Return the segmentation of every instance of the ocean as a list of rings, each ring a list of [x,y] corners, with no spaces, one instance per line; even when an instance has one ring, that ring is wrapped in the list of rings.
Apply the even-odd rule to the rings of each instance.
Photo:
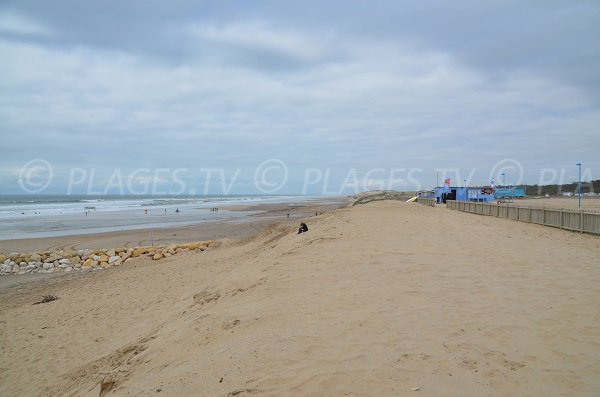
[[[245,217],[255,212],[230,211],[226,208],[236,205],[245,205],[265,203],[285,203],[298,202],[312,199],[305,196],[137,196],[130,195],[116,196],[59,195],[0,195],[0,240],[50,237],[152,228],[158,228],[190,225],[211,221]],[[218,206],[219,212],[209,211]]]

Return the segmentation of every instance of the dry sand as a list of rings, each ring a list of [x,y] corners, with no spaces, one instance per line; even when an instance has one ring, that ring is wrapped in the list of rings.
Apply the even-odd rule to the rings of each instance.
[[[522,200],[516,199],[510,205],[556,208],[573,209],[578,209],[578,202],[577,197],[561,198],[551,197],[553,198],[521,199]],[[592,198],[582,198],[581,203],[581,209],[588,210],[600,211],[600,199]]]
[[[0,291],[0,395],[5,396],[531,396],[600,396],[600,238],[536,225],[387,200],[354,207],[310,219],[308,234],[295,235],[296,222],[279,225],[252,239],[196,254],[192,253],[155,262],[141,258],[128,265],[93,274],[57,277],[4,288]],[[47,293],[61,298],[48,304],[31,305]]]

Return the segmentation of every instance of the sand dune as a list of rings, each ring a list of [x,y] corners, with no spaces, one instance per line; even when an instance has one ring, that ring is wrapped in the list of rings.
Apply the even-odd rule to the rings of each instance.
[[[206,252],[169,258],[159,263],[141,258],[132,265],[84,276],[45,279],[0,291],[0,327],[2,340],[0,396],[318,396],[600,396],[600,239],[535,225],[388,200],[344,209],[310,219],[308,234],[295,235],[296,223],[276,225],[257,237]],[[49,292],[61,299],[40,306],[30,304]]]

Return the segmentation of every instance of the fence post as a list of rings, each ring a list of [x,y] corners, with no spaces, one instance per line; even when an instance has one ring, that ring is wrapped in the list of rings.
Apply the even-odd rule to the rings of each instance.
[[[563,227],[563,210],[561,207],[560,212],[560,229],[564,228]]]
[[[583,233],[584,227],[584,223],[583,210],[580,210],[580,233]]]
[[[541,209],[543,210],[543,214],[542,225],[545,225],[546,223],[546,210],[545,208]]]

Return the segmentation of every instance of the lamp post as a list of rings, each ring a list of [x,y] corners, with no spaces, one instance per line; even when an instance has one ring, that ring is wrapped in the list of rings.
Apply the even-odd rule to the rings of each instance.
[[[506,187],[505,180],[505,173],[503,173],[501,174],[502,178],[502,183],[504,187]]]
[[[576,165],[578,166],[578,208],[581,208],[581,163],[577,163]]]

